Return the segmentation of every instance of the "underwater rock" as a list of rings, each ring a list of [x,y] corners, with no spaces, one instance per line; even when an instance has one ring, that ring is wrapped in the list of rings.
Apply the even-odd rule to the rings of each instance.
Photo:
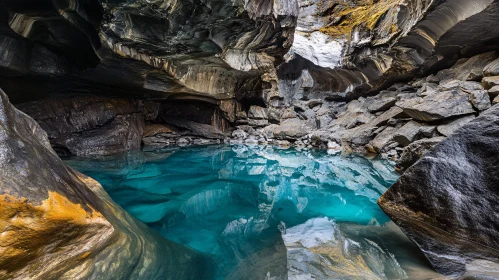
[[[499,217],[492,213],[497,213],[499,188],[497,168],[499,157],[499,149],[497,137],[499,133],[499,105],[495,105],[473,120],[458,129],[450,136],[431,151],[427,153],[414,165],[406,171],[398,181],[377,201],[380,206],[423,251],[438,272],[456,277],[466,272],[467,265],[479,259],[499,263],[499,253],[495,248],[499,248]]]
[[[122,208],[115,204],[99,184],[94,180],[66,166],[52,150],[46,134],[34,120],[12,106],[4,93],[0,91],[0,191],[0,228],[2,232],[0,239],[0,278],[11,279],[80,279],[99,278],[130,279],[201,279],[209,276],[209,271],[205,270],[207,259],[195,251],[166,240],[126,213]]]
[[[328,218],[313,218],[302,224],[282,230],[282,237],[287,250],[288,266],[288,279],[307,279],[311,278],[328,279],[342,279],[346,278],[361,279],[407,279],[407,275],[395,258],[384,246],[368,239],[363,239],[359,242],[351,239],[342,232],[337,224]]]

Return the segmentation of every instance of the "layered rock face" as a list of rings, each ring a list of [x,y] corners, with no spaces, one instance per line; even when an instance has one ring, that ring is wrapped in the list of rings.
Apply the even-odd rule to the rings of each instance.
[[[295,0],[230,2],[224,1],[133,1],[45,1],[35,4],[30,1],[6,1],[0,11],[2,58],[0,62],[0,69],[12,77],[2,80],[3,88],[18,100],[36,87],[45,92],[41,95],[63,93],[69,91],[124,95],[129,94],[159,98],[195,98],[215,100],[235,98],[261,98],[261,90],[267,89],[267,99],[275,95],[274,85],[276,78],[274,64],[279,62],[291,44],[298,11]],[[24,84],[17,84],[22,79]]]
[[[499,149],[497,138],[499,134],[499,105],[495,105],[488,111],[459,129],[405,172],[398,182],[394,185],[379,199],[378,203],[383,209],[423,251],[438,271],[444,274],[458,276],[471,266],[488,261],[497,263],[491,265],[497,272],[499,256],[499,220],[497,216],[499,210],[497,202],[499,191],[497,183],[498,175],[496,169]],[[485,270],[476,274],[487,274]]]
[[[46,134],[35,121],[12,106],[4,93],[0,91],[0,181],[0,228],[2,233],[0,239],[0,278],[11,279],[88,279],[106,276],[117,279],[203,279],[210,276],[204,269],[204,257],[189,249],[163,239],[144,225],[136,220],[115,204],[97,182],[65,166],[51,148]]]

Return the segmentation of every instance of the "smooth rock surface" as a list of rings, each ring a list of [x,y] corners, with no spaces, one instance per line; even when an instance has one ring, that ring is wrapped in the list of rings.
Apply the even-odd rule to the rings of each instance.
[[[9,279],[87,279],[102,278],[125,279],[201,279],[209,276],[209,271],[204,270],[206,260],[199,253],[164,239],[141,223],[133,218],[120,207],[116,205],[96,181],[65,166],[52,149],[46,134],[34,120],[12,106],[4,93],[0,90],[0,193],[0,228],[2,232],[0,239],[0,278]]]

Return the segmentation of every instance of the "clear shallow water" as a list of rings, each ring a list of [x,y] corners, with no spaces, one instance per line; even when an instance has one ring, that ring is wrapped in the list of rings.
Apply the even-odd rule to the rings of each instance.
[[[397,178],[390,162],[353,156],[328,155],[326,151],[316,150],[299,151],[294,149],[285,150],[271,147],[222,146],[180,148],[155,152],[140,152],[112,157],[90,159],[76,158],[65,162],[99,181],[114,200],[131,214],[171,240],[191,247],[213,257],[217,278],[248,279],[272,279],[298,278],[312,274],[324,279],[343,276],[362,277],[353,279],[404,279],[426,266],[417,250],[398,230],[376,204],[376,200]]]

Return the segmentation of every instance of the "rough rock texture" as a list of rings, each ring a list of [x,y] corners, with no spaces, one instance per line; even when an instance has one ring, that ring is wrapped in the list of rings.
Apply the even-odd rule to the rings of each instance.
[[[155,119],[157,115],[157,110],[150,112],[144,103],[138,100],[82,96],[70,98],[53,98],[20,104],[18,108],[34,118],[47,133],[52,145],[60,154],[85,155],[107,155],[140,148],[146,118]]]
[[[499,188],[497,182],[499,175],[496,168],[499,158],[499,104],[495,106],[462,127],[428,153],[404,173],[400,179],[377,201],[381,207],[423,251],[436,269],[443,274],[457,276],[465,272],[466,265],[478,259],[499,262],[499,233],[498,202]]]
[[[45,89],[47,94],[72,89],[82,91],[92,88],[105,94],[105,90],[115,93],[132,93],[159,98],[203,98],[217,99],[238,98],[262,98],[262,87],[270,89],[275,78],[274,63],[280,60],[292,43],[297,14],[297,3],[293,0],[270,2],[252,1],[246,2],[204,1],[133,1],[87,0],[67,1],[63,0],[35,5],[29,1],[7,1],[1,8],[1,38],[3,53],[0,66],[3,71],[15,75],[14,79],[39,81],[37,85]],[[10,79],[2,81],[2,86],[12,95],[29,92],[34,83],[26,83],[20,87],[13,87]],[[75,81],[55,88],[51,85],[60,83],[61,79]]]
[[[12,106],[4,93],[0,90],[0,193],[0,245],[0,279],[90,279],[104,277],[119,279],[201,279],[209,276],[203,268],[204,258],[194,251],[164,239],[133,218],[113,202],[97,182],[65,166],[51,148],[46,134],[34,120]]]
[[[368,91],[382,87],[398,79],[404,79],[417,73],[425,72],[451,64],[463,55],[468,57],[474,54],[496,49],[497,36],[493,26],[498,23],[499,3],[491,0],[466,0],[444,1],[420,0],[408,1],[402,0],[360,1],[299,1],[300,8],[294,44],[286,57],[287,62],[279,67],[280,89],[285,95],[296,99],[324,94],[336,99],[354,98]],[[483,67],[496,58],[495,53],[490,53],[472,61],[460,60],[461,68],[467,67],[467,74],[459,69],[450,70],[447,77],[459,70],[460,75],[453,75],[457,79],[481,80]]]
[[[396,169],[399,171],[403,171],[411,166],[415,163],[425,154],[435,146],[439,143],[445,139],[445,137],[433,137],[435,138],[423,139],[419,140],[412,143],[407,147],[403,151],[400,157],[396,162]]]

